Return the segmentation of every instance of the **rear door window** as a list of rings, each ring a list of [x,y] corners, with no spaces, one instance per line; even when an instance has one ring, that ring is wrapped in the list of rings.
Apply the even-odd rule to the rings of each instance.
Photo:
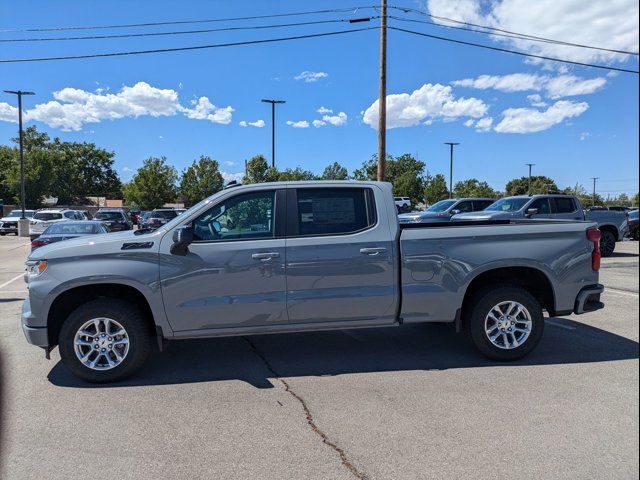
[[[473,202],[474,206],[474,211],[481,211],[483,210],[493,203],[495,203],[491,200],[476,200]]]
[[[574,213],[577,209],[575,203],[573,199],[568,197],[564,198],[557,197],[553,200],[555,200],[556,213]]]
[[[371,189],[357,188],[346,188],[324,189],[309,188],[297,190],[297,217],[296,222],[297,232],[291,232],[295,235],[310,236],[344,234],[354,233],[365,229],[375,224],[375,213],[373,209],[373,202],[367,199],[373,194],[367,192]]]

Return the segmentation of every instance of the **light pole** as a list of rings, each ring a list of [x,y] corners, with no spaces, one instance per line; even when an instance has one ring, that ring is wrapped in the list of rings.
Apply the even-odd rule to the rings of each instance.
[[[449,198],[453,198],[453,188],[452,184],[453,170],[453,162],[454,150],[454,146],[458,145],[461,143],[453,142],[445,142],[445,144],[450,146],[450,169],[449,194]]]
[[[272,116],[271,114],[272,120],[272,167],[276,168],[275,167],[275,104],[282,104],[287,103],[283,100],[264,99],[260,100],[265,103],[271,103]]]
[[[387,0],[381,0],[380,49],[379,84],[379,100],[378,104],[379,108],[378,129],[378,148],[377,181],[385,181],[386,151],[386,84],[387,44]]]
[[[20,168],[20,177],[21,185],[20,190],[21,212],[21,216],[18,223],[18,235],[24,237],[29,236],[28,220],[25,216],[25,204],[26,198],[24,172],[24,149],[23,142],[24,144],[22,122],[22,95],[35,95],[35,92],[16,90],[18,91],[4,90],[5,93],[17,95],[18,99],[18,112],[19,134],[19,146]]]
[[[590,178],[593,180],[593,206],[597,205],[596,204],[596,180],[600,178],[598,177],[594,177]]]
[[[531,195],[531,186],[532,170],[532,166],[536,165],[532,163],[526,163],[525,166],[526,164],[529,168],[528,183],[528,195]]]

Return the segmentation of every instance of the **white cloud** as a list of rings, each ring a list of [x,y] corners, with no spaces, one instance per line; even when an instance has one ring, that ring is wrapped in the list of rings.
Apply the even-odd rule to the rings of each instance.
[[[501,133],[527,133],[544,131],[568,118],[579,116],[587,110],[589,106],[586,102],[577,102],[562,100],[555,103],[545,110],[538,110],[530,108],[511,108],[504,111],[502,120],[495,126],[495,131]]]
[[[465,126],[470,127],[474,125],[475,121],[472,119],[470,119],[464,122],[464,124]]]
[[[235,173],[231,173],[222,171],[220,172],[226,184],[227,183],[231,181],[235,181],[240,182],[244,176],[244,173],[240,172]]]
[[[588,139],[591,135],[590,133],[586,132],[582,132],[579,137],[580,141],[583,141]]]
[[[213,122],[211,123],[227,124],[231,123],[233,108],[229,106],[221,108],[214,106],[207,97],[201,97],[196,101],[191,101],[195,108],[187,108],[181,107],[180,109],[189,119],[206,120]]]
[[[307,83],[313,83],[318,81],[321,79],[328,77],[328,73],[324,72],[303,71],[293,78],[296,80],[301,80]]]
[[[332,114],[333,112],[333,110],[331,109],[329,109],[323,106],[321,106],[317,111],[318,113],[323,114]]]
[[[493,89],[505,92],[538,91],[544,91],[549,98],[558,98],[570,96],[592,94],[604,87],[608,80],[604,77],[598,77],[590,79],[586,79],[571,75],[561,75],[554,77],[542,75],[523,73],[517,73],[501,76],[482,75],[474,79],[470,78],[450,82],[456,86],[465,87],[483,90],[488,89]]]
[[[300,120],[302,121],[287,121],[286,124],[293,127],[294,128],[309,128],[309,122],[305,120]]]
[[[491,117],[484,117],[477,121],[475,127],[477,132],[485,132],[490,131],[493,123],[493,118]]]
[[[346,124],[347,122],[347,118],[348,118],[345,112],[340,112],[336,115],[325,115],[322,117],[322,121],[330,124],[334,126],[341,126]]]
[[[136,171],[132,168],[127,166],[123,166],[125,167],[122,167],[122,171],[128,173],[132,173]]]
[[[428,9],[430,14],[467,22],[494,27],[526,34],[621,50],[637,51],[639,39],[638,29],[639,11],[637,0],[586,1],[582,0],[538,0],[534,2],[530,0],[505,0],[488,2],[484,0],[428,0]],[[524,52],[584,62],[625,61],[629,59],[628,55],[540,42],[493,36],[492,40],[515,47]],[[444,21],[435,19],[441,24],[451,24]]]
[[[194,108],[186,108],[180,104],[177,91],[170,89],[162,89],[154,87],[145,82],[139,82],[132,86],[125,86],[117,93],[108,93],[104,90],[96,93],[69,87],[53,92],[54,100],[39,104],[25,112],[25,121],[38,120],[53,128],[60,128],[66,131],[72,130],[77,131],[87,124],[130,117],[150,116],[152,117],[173,116],[181,113],[192,119],[203,119],[216,123],[227,124],[231,122],[233,108],[229,106],[222,108],[215,107],[206,96],[193,102]],[[12,111],[4,112],[3,104],[0,104],[0,121]]]
[[[325,121],[316,119],[317,120],[313,120],[312,124],[315,128],[319,128],[326,125],[326,123]]]
[[[240,120],[239,125],[243,127],[247,127],[250,126],[258,128],[263,128],[265,125],[265,121],[261,119],[260,119],[254,122],[241,121]]]
[[[16,123],[18,122],[18,109],[12,106],[5,102],[0,102],[0,121]]]
[[[438,84],[426,84],[411,93],[393,94],[387,96],[387,128],[407,127],[417,125],[422,122],[439,118],[454,120],[460,117],[480,118],[484,116],[488,110],[488,106],[481,100],[476,98],[457,98],[453,95],[451,87]],[[377,129],[378,113],[378,99],[363,113],[363,122]]]
[[[527,100],[530,102],[532,106],[537,107],[546,107],[547,103],[542,100],[542,97],[538,94],[530,94],[532,95],[527,95]]]

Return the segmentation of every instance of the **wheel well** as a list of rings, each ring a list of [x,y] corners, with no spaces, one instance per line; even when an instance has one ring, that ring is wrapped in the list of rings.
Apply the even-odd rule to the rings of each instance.
[[[490,284],[514,285],[523,288],[533,295],[551,315],[555,315],[555,304],[553,288],[547,276],[541,271],[537,269],[529,267],[505,267],[491,270],[484,272],[473,279],[466,291],[463,303],[462,312],[462,319],[477,291]]]
[[[154,331],[153,315],[150,306],[143,294],[135,288],[130,286],[119,284],[93,284],[73,288],[62,293],[55,299],[49,310],[47,323],[48,329],[49,345],[53,346],[58,344],[58,336],[63,323],[76,308],[92,300],[100,298],[112,298],[126,301],[138,307],[147,320],[151,332]]]
[[[615,226],[611,225],[604,225],[597,228],[602,231],[607,231],[613,234],[615,238],[616,242],[618,239],[618,230]]]

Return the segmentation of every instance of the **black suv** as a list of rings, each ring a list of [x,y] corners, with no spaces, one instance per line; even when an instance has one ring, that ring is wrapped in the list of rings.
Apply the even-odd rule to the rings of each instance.
[[[111,231],[121,231],[133,229],[133,223],[125,211],[121,209],[99,209],[94,216],[94,220],[99,220]]]

